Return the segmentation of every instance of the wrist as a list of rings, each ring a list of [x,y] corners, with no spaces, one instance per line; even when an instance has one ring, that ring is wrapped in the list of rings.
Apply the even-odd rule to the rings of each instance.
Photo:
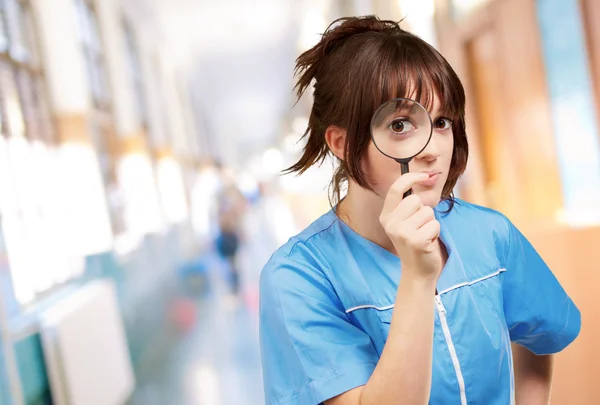
[[[434,294],[436,290],[437,278],[417,275],[411,274],[411,272],[407,272],[402,274],[400,284],[412,289],[426,292],[430,292]]]

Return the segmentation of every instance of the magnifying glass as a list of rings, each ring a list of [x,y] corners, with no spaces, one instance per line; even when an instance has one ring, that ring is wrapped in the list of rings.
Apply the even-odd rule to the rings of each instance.
[[[433,125],[431,117],[425,108],[421,104],[414,100],[406,98],[396,98],[385,103],[378,108],[372,117],[370,129],[373,142],[379,151],[384,155],[400,163],[402,175],[409,172],[409,162],[426,148],[432,137]],[[413,190],[408,190],[404,195],[404,199],[411,194]]]

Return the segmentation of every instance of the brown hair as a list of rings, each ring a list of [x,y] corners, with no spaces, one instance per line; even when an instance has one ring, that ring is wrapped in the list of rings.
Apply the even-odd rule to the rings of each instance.
[[[441,197],[453,201],[452,191],[458,179],[465,170],[468,156],[468,146],[465,127],[465,99],[464,90],[459,78],[443,56],[430,45],[418,37],[400,28],[399,23],[372,16],[340,18],[331,24],[314,47],[301,54],[296,60],[295,75],[299,77],[296,86],[298,100],[314,80],[313,104],[307,128],[302,138],[309,136],[301,158],[284,172],[301,174],[314,164],[323,162],[330,152],[325,137],[325,131],[332,124],[346,130],[345,156],[336,169],[330,185],[330,198],[332,205],[339,202],[341,187],[350,177],[364,188],[372,190],[371,183],[362,169],[362,161],[370,142],[370,121],[376,109],[384,102],[397,97],[412,97],[429,109],[433,102],[433,95],[438,94],[445,115],[453,121],[454,148],[449,175]]]

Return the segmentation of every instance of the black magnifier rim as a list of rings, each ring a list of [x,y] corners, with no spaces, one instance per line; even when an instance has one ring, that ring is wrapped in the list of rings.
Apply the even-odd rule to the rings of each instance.
[[[409,163],[413,158],[421,153],[425,150],[429,143],[432,137],[433,129],[433,122],[431,116],[425,107],[420,103],[413,99],[407,98],[394,98],[380,105],[372,116],[369,129],[373,143],[380,152],[387,157],[392,159],[399,163]],[[405,158],[399,158],[389,155],[381,150],[377,144],[374,138],[373,131],[372,131],[375,118],[384,107],[393,102],[397,102],[400,101],[410,101],[416,104],[422,108],[427,114],[430,124],[430,133],[427,141],[421,150],[413,155],[409,157]]]

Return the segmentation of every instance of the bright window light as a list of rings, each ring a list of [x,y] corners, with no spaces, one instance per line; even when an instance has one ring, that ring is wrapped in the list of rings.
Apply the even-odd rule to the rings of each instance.
[[[160,159],[157,165],[157,180],[159,193],[165,219],[172,224],[183,222],[188,216],[188,209],[184,181],[181,169],[178,162],[170,156]]]
[[[217,215],[217,195],[221,183],[218,172],[213,168],[206,168],[197,174],[191,190],[190,205],[192,224],[196,235],[206,241],[210,240],[212,236],[216,234],[217,230],[217,226],[214,219]]]
[[[474,11],[491,0],[452,0],[452,4],[455,13],[458,17],[462,17],[467,15]]]
[[[31,302],[40,293],[81,274],[84,269],[84,253],[75,242],[96,237],[93,226],[87,227],[84,234],[73,235],[73,222],[82,228],[87,225],[80,222],[93,216],[94,212],[79,216],[73,221],[73,196],[75,191],[88,192],[89,190],[79,188],[81,184],[75,184],[64,173],[77,172],[82,168],[66,170],[62,159],[64,155],[55,149],[38,142],[28,142],[23,138],[0,138],[0,205],[2,211],[2,225],[10,271],[16,298],[22,305]]]
[[[264,168],[267,173],[272,174],[278,174],[283,168],[283,157],[282,152],[275,148],[271,148],[266,150],[263,156],[262,163]]]
[[[103,183],[95,151],[88,145],[73,143],[61,145],[60,154],[62,184],[57,186],[63,194],[63,200],[68,209],[66,213],[67,219],[68,238],[75,251],[84,255],[93,255],[111,250],[113,239]]]
[[[308,49],[315,45],[319,41],[321,34],[326,30],[327,24],[323,11],[318,7],[313,7],[308,9],[305,15],[301,29],[299,44],[300,49],[303,51]]]
[[[122,190],[125,203],[125,218],[127,225],[127,231],[135,235],[140,236],[150,233],[155,233],[160,232],[162,226],[161,219],[160,206],[156,184],[151,161],[147,155],[139,153],[130,154],[121,159],[118,166],[118,180]]]

